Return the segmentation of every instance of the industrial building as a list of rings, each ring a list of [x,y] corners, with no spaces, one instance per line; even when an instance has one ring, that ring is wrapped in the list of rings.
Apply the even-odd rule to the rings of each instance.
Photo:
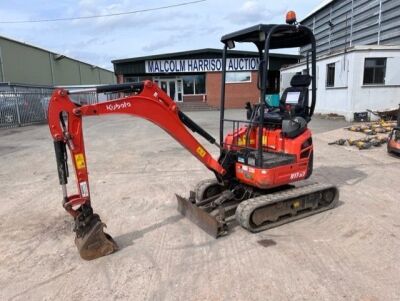
[[[21,126],[37,123],[45,122],[47,118],[47,109],[51,94],[55,86],[67,86],[71,87],[76,86],[90,86],[100,84],[111,84],[116,82],[115,74],[111,71],[77,60],[31,45],[27,44],[5,37],[0,36],[0,128],[5,128]],[[86,102],[96,102],[102,99],[108,99],[112,95],[100,95],[86,94],[84,98]],[[81,98],[77,95],[74,101],[81,102]]]
[[[115,77],[112,71],[77,60],[31,45],[11,39],[6,37],[0,36],[0,82],[6,83],[47,86],[86,85],[115,83]]]
[[[370,110],[382,110],[395,108],[399,102],[400,88],[400,17],[399,13],[400,1],[392,0],[325,0],[300,22],[312,29],[316,37],[317,47],[317,101],[316,112],[323,113],[336,113],[345,116],[348,121],[353,120],[355,113],[361,113]],[[297,72],[302,72],[305,68],[305,63],[303,59],[301,63],[282,70],[281,90],[288,86],[291,77]],[[303,47],[299,53],[306,57],[308,49]]]
[[[119,83],[143,81],[147,79],[155,81],[173,99],[178,102],[202,102],[212,107],[219,107],[220,95],[222,60],[222,50],[208,48],[196,50],[116,60],[112,61],[117,79]],[[259,64],[258,52],[231,50],[228,55],[226,85],[226,107],[231,108],[243,108],[246,102],[259,102],[259,92],[257,88],[258,77],[257,72]],[[280,86],[280,68],[299,62],[300,56],[283,54],[271,54],[269,81],[270,85],[268,93],[272,95],[279,94]]]

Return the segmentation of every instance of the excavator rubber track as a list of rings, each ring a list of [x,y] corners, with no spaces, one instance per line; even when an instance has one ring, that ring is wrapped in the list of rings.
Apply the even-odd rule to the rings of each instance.
[[[215,178],[209,178],[211,179],[206,179],[201,181],[197,183],[193,191],[194,191],[195,195],[195,203],[197,204],[204,200],[204,197],[207,197],[207,195],[205,195],[206,190],[210,188],[210,187],[217,186],[219,185],[218,180]]]
[[[294,221],[334,208],[338,204],[339,194],[337,187],[331,185],[315,183],[300,187],[295,187],[269,194],[264,195],[246,200],[240,203],[235,211],[236,219],[241,226],[252,232],[258,232],[273,228]]]

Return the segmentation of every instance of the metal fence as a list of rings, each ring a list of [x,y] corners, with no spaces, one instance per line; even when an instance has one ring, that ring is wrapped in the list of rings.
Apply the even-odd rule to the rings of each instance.
[[[47,120],[48,105],[54,88],[44,87],[11,86],[9,85],[0,85],[0,128],[7,128],[23,126],[39,123],[45,123]],[[119,94],[107,94],[83,93],[81,94],[75,94],[70,97],[74,102],[82,104],[92,104],[117,98]]]
[[[6,92],[2,91],[0,94],[0,127],[13,127],[31,124],[45,121],[47,117],[47,107],[50,97],[50,93],[43,94],[41,93],[17,92]]]

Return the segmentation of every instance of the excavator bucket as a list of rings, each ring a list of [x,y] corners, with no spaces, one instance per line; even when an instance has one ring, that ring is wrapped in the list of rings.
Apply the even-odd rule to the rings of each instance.
[[[97,220],[86,234],[81,237],[75,237],[75,243],[78,249],[80,255],[82,259],[88,260],[92,260],[100,257],[108,255],[117,251],[118,250],[118,246],[111,236],[103,231],[103,228],[107,226],[99,220]]]

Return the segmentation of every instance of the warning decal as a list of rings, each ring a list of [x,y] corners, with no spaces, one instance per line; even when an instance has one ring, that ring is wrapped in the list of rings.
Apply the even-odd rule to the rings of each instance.
[[[81,153],[77,154],[76,153],[75,158],[76,168],[78,169],[82,169],[86,167],[85,162],[84,155]]]
[[[206,152],[200,145],[196,150],[196,151],[200,156],[201,157],[203,158],[206,154]]]

